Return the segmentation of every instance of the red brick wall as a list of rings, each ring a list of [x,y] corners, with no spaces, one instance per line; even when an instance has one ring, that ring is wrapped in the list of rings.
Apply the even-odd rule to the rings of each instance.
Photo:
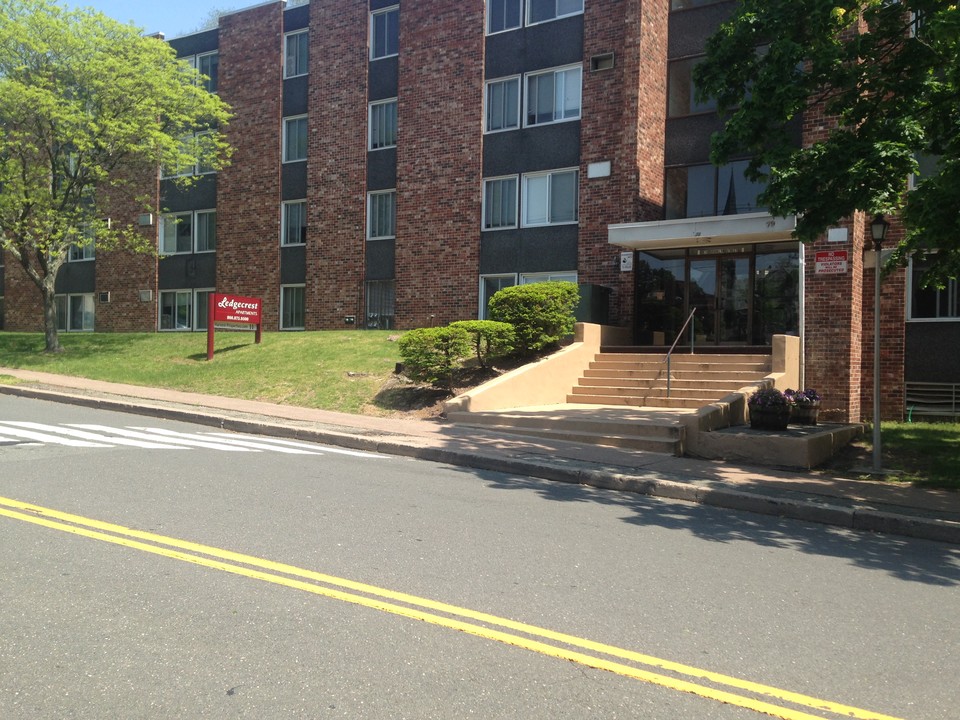
[[[368,51],[367,47],[368,3],[364,0],[313,0],[310,4],[310,57],[308,171],[308,197],[306,323],[308,329],[344,328],[344,316],[356,316],[358,328],[363,326],[362,292],[364,272],[365,235],[367,84]]]
[[[400,16],[398,125],[397,234],[396,245],[397,323],[400,328],[445,324],[453,320],[476,318],[478,302],[478,276],[481,217],[483,66],[484,56],[484,0],[464,0],[456,4],[445,0],[420,0],[402,5]]]
[[[604,3],[586,3],[585,11],[579,242],[579,278],[581,282],[597,283],[613,288],[610,323],[625,324],[633,315],[634,275],[619,271],[619,249],[606,241],[608,224],[659,219],[662,215],[668,1],[617,0]],[[591,72],[591,56],[614,52],[614,69]],[[610,160],[611,177],[588,179],[588,164]]]
[[[157,328],[157,293],[158,263],[156,255],[159,221],[154,211],[153,225],[140,228],[137,224],[139,215],[149,211],[134,196],[147,195],[152,196],[154,209],[159,206],[159,182],[157,169],[149,166],[131,174],[134,184],[108,192],[104,198],[105,213],[116,223],[137,227],[153,249],[151,253],[134,253],[127,250],[96,251],[96,291],[110,293],[110,302],[102,303],[95,295],[95,329],[99,332],[150,332]],[[150,290],[150,300],[140,300],[140,290]]]
[[[36,332],[44,329],[42,296],[39,289],[26,274],[19,262],[8,252],[5,256],[4,306],[5,312],[4,329],[8,331],[27,332]]]
[[[232,108],[234,116],[226,130],[227,139],[235,149],[230,166],[219,172],[217,183],[217,292],[263,297],[263,321],[265,329],[272,330],[279,327],[279,286],[280,282],[279,241],[281,195],[280,178],[282,130],[282,3],[273,3],[221,17],[219,38],[220,68],[218,93]]]

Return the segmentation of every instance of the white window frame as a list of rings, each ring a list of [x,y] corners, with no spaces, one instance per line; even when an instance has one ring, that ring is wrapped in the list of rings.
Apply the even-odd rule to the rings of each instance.
[[[95,300],[94,293],[64,293],[55,295],[55,306],[57,313],[57,330],[64,332],[92,332],[95,328]],[[71,303],[75,300],[79,300],[84,306],[81,313],[81,327],[71,327]],[[61,318],[60,303],[61,299],[65,311]]]
[[[167,289],[158,291],[157,304],[157,328],[159,332],[197,332],[206,330],[206,322],[203,327],[198,327],[201,316],[205,318],[208,313],[208,309],[205,303],[201,303],[198,298],[200,294],[214,292],[214,288],[178,288],[174,289]],[[177,310],[179,303],[175,303],[174,310],[173,327],[166,328],[162,327],[163,313],[163,296],[173,294],[177,296],[188,294],[190,298],[190,318],[188,327],[176,327]]]
[[[523,79],[519,74],[506,77],[498,78],[486,82],[484,92],[484,132],[489,134],[493,133],[504,132],[520,129],[521,125],[522,105],[522,95]],[[515,96],[517,112],[514,118],[514,124],[505,126],[500,128],[491,128],[490,125],[490,92],[494,86],[505,85],[512,82],[516,82],[516,96]],[[506,89],[503,94],[506,98]]]
[[[192,331],[199,332],[206,332],[208,328],[208,318],[209,316],[208,297],[206,302],[201,302],[200,299],[201,294],[215,293],[215,288],[197,288],[193,290],[194,320]]]
[[[554,21],[573,16],[584,14],[584,0],[579,0],[579,9],[572,11],[561,12],[560,7],[561,3],[570,2],[570,0],[554,0],[555,14],[551,17],[543,20],[533,21],[530,18],[531,0],[524,0],[525,7],[524,20],[526,26],[532,26]]]
[[[199,250],[198,237],[198,215],[216,215],[216,209],[203,209],[203,210],[170,212],[160,215],[158,242],[158,252],[161,257],[190,254],[204,254],[216,252],[216,217],[214,221],[214,249]],[[190,234],[190,250],[181,250],[165,251],[164,246],[165,234],[167,225],[172,221],[179,224],[177,218],[188,217],[191,223]]]
[[[583,64],[575,64],[528,73],[524,76],[523,89],[524,98],[523,111],[523,127],[536,127],[564,122],[580,120],[582,116],[583,97],[582,93],[583,83]],[[530,87],[530,81],[535,78],[545,78],[551,75],[554,92],[552,112],[553,119],[540,121],[530,119],[531,98]],[[561,111],[561,116],[557,117],[558,105],[562,110],[563,102],[558,102],[557,91],[557,75],[564,75],[576,71],[579,76],[579,96],[576,115],[567,117]]]
[[[307,160],[308,150],[307,146],[309,138],[308,116],[304,114],[302,115],[284,117],[282,130],[283,156],[283,163],[303,162]],[[290,124],[297,123],[298,127],[300,122],[304,122],[304,131],[306,135],[303,157],[292,158],[288,157],[288,143],[290,128]]]
[[[287,247],[302,246],[306,244],[305,238],[296,242],[288,242],[288,222],[290,218],[290,208],[293,206],[302,206],[303,234],[306,235],[306,219],[307,203],[306,199],[297,199],[299,200],[283,201],[281,211],[281,234],[280,243],[282,247]]]
[[[218,90],[219,78],[219,51],[212,51],[198,54],[193,58],[192,67],[209,79],[201,81],[205,89],[211,93],[216,94]],[[218,71],[216,77],[207,75],[200,70],[201,59],[204,58],[214,57],[215,55],[217,58]],[[210,87],[211,83],[215,86]]]
[[[189,176],[214,174],[218,171],[213,168],[206,168],[199,162],[193,165],[188,165],[181,168],[177,168],[175,172],[171,173],[166,172],[165,168],[161,167],[160,179],[172,179]],[[183,146],[189,143],[196,143],[204,136],[211,135],[213,131],[209,130],[205,130],[185,135],[180,137],[180,142]]]
[[[367,201],[367,240],[395,239],[396,235],[396,216],[397,214],[396,189],[390,189],[388,190],[368,192]],[[374,214],[374,197],[380,197],[383,196],[393,196],[393,217],[392,219],[393,233],[389,234],[375,235],[373,218]]]
[[[283,78],[288,79],[307,75],[309,71],[309,28],[290,32],[284,35],[284,65]],[[301,57],[299,51],[302,49],[299,44],[305,40],[307,44],[306,49],[306,54],[303,59],[306,67],[300,68],[299,65]],[[291,68],[290,42],[293,40],[297,43],[297,53],[293,56],[295,59],[295,66]]]
[[[79,234],[85,238],[84,242],[78,243],[73,243],[69,246],[67,256],[67,262],[86,262],[95,260],[95,238],[88,227]],[[3,268],[3,262],[0,257],[0,268]],[[1,256],[3,251],[0,251]]]
[[[370,102],[368,106],[368,140],[367,147],[368,151],[373,151],[386,149],[396,147],[396,136],[399,124],[398,119],[398,99],[395,97],[387,99]],[[394,106],[394,117],[395,121],[394,136],[392,144],[385,144],[374,147],[374,112],[378,109],[391,104]]]
[[[487,178],[483,179],[482,196],[482,204],[481,227],[482,231],[496,231],[517,228],[519,223],[519,212],[520,178],[518,174]],[[487,225],[488,186],[494,183],[501,183],[508,180],[513,180],[515,183],[515,190],[513,198],[513,214],[514,220],[513,224],[507,225]]]
[[[493,15],[491,11],[491,3],[498,3],[502,4],[510,0],[486,0],[485,5],[486,16],[485,31],[487,35],[493,35],[520,29],[524,23],[525,14],[524,0],[516,0],[518,6],[517,13],[517,24],[504,27],[503,29],[492,31],[490,27],[490,23]]]
[[[399,53],[399,19],[400,5],[394,5],[389,7],[384,8],[370,12],[369,27],[369,56],[371,61],[397,56]],[[396,12],[398,27],[397,51],[393,52],[386,52],[380,55],[376,54],[375,30],[377,19]],[[389,50],[388,47],[383,50]]]
[[[479,276],[478,309],[478,319],[482,320],[486,320],[488,310],[487,305],[490,299],[489,297],[485,298],[485,281],[489,279],[500,278],[510,279],[510,285],[504,287],[510,287],[518,285],[518,278],[516,273],[491,273]]]
[[[907,321],[913,323],[929,323],[960,322],[960,312],[956,316],[920,317],[914,317],[913,301],[915,288],[914,259],[911,255],[907,270],[906,313]],[[960,278],[947,279],[944,288],[934,290],[939,298],[940,293],[947,293],[949,306],[960,305],[960,300],[957,296],[960,292]]]
[[[200,254],[212,253],[216,252],[217,238],[216,227],[217,229],[216,209],[195,210],[192,227],[192,241],[194,252]],[[200,240],[199,236],[200,220],[201,215],[206,216],[213,215],[213,248],[200,250]]]
[[[578,283],[578,274],[575,269],[570,271],[559,271],[532,273],[520,273],[518,284],[522,285],[533,284],[543,282],[566,281]]]
[[[290,284],[284,284],[280,286],[280,298],[279,329],[282,331],[296,331],[305,329],[306,304],[305,283],[292,283]],[[303,304],[302,310],[303,314],[303,325],[297,325],[285,326],[284,323],[286,313],[285,290],[298,289],[302,290]]]
[[[539,227],[557,225],[575,225],[579,223],[579,168],[565,168],[542,172],[528,173],[521,176],[521,198],[520,227]],[[576,178],[576,196],[574,200],[574,220],[552,221],[552,207],[551,203],[553,176],[569,173],[574,173]],[[528,218],[528,211],[531,205],[528,188],[529,181],[545,177],[550,178],[547,190],[547,217],[545,222],[531,222]]]

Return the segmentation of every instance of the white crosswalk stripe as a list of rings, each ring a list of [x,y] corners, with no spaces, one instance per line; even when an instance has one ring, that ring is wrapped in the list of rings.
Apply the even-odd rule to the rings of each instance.
[[[111,437],[107,438],[100,434],[57,426],[46,425],[39,423],[5,421],[1,424],[43,432],[54,432],[66,438],[75,438],[92,441],[91,445],[84,446],[105,447],[116,445],[130,446],[151,449],[188,449],[184,446],[167,443],[153,442],[120,437]],[[98,443],[109,441],[109,445],[103,445]],[[1,434],[4,429],[0,429]]]
[[[37,432],[21,428],[11,427],[4,423],[5,426],[0,429],[0,434],[8,438],[23,438],[47,443],[77,447],[100,448],[112,447],[111,445],[104,443],[93,442],[65,437],[47,432]]]
[[[108,426],[93,424],[72,424],[68,426],[128,438],[150,441],[157,441],[157,436],[151,433],[121,428],[112,428]],[[226,444],[183,437],[173,441],[173,444],[188,447],[197,447],[232,452],[258,452],[258,450]]]
[[[268,450],[276,452],[292,454],[318,454],[316,450],[310,450],[293,447],[287,447],[262,441],[258,438],[251,438],[242,436],[223,434],[202,433],[204,437],[209,436],[218,438],[218,442],[234,446],[260,450]],[[183,438],[191,438],[196,436],[160,428],[139,427],[131,426],[132,430],[154,433],[170,439],[174,442],[178,442]]]

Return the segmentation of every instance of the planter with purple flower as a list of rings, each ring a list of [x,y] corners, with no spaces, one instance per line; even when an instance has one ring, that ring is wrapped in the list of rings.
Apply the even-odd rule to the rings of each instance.
[[[751,428],[766,430],[785,430],[790,420],[791,415],[792,401],[782,392],[774,388],[763,388],[753,393],[748,400],[748,404]]]
[[[797,390],[787,389],[784,394],[788,397],[792,399],[792,409],[790,422],[806,425],[817,425],[818,415],[822,398],[816,390],[812,389]]]

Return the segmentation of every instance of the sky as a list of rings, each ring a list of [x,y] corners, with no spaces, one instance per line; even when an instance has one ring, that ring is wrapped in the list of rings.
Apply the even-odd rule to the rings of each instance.
[[[260,4],[264,0],[60,0],[61,5],[72,8],[91,7],[121,22],[131,22],[140,27],[147,33],[163,32],[167,39],[173,38],[195,31],[209,16],[212,10],[229,11]]]

